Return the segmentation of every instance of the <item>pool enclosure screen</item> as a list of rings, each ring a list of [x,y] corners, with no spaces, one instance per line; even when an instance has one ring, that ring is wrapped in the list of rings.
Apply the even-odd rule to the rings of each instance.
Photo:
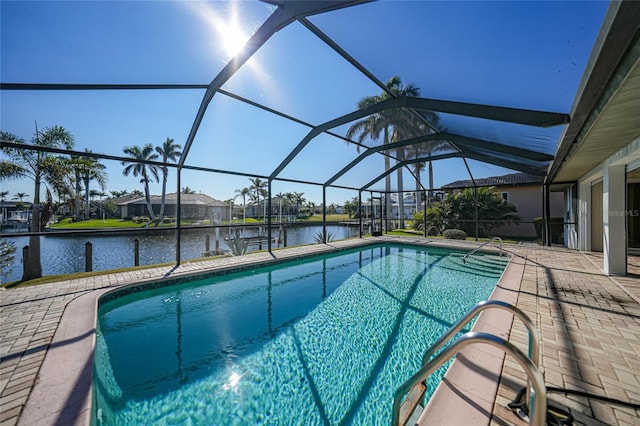
[[[345,209],[346,199],[359,204],[353,216],[365,219],[357,228],[366,233],[388,226],[381,218],[403,220],[426,206],[434,190],[454,181],[518,172],[544,177],[565,126],[570,122],[569,111],[608,5],[603,2],[398,2],[394,1],[116,2],[2,2],[1,118],[3,201],[16,196],[36,220],[17,234],[32,238],[42,236],[40,220],[49,192],[57,213],[81,220],[96,216],[167,218],[166,228],[177,241],[176,260],[180,262],[184,227],[230,225],[251,218],[262,226],[263,248],[274,249],[282,240],[276,235],[282,222],[303,213],[323,216],[321,241],[327,242],[327,214]],[[20,173],[11,167],[21,158],[27,170]],[[70,164],[67,168],[47,168],[51,161]],[[122,201],[120,197],[135,191],[139,198]],[[59,137],[60,125],[73,139]],[[233,239],[232,229],[221,230]]]

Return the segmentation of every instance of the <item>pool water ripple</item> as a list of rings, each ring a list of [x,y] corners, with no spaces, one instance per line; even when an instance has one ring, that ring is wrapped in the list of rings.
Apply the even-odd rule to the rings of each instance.
[[[441,249],[426,251],[417,248],[385,246],[377,249],[262,270],[213,282],[204,287],[196,287],[156,290],[132,298],[131,303],[102,306],[100,314],[99,348],[96,352],[98,424],[286,425],[389,424],[394,390],[420,367],[423,352],[476,302],[488,298],[505,264],[483,263],[484,274],[473,274],[473,268],[465,270],[459,256]],[[149,349],[144,363],[127,364],[122,349],[141,333],[132,331],[137,325],[161,341],[165,333],[172,339],[166,348]],[[429,392],[433,391],[446,370],[446,366],[430,379]],[[152,368],[135,379],[122,380],[144,365]],[[155,373],[159,377],[152,390],[147,382]],[[160,326],[156,316],[170,311]],[[176,324],[180,319],[181,335],[176,337]],[[294,280],[295,275],[308,277],[300,283]],[[202,330],[203,324],[208,324],[212,330]],[[148,327],[164,329],[154,333]],[[181,300],[181,311],[174,306]]]

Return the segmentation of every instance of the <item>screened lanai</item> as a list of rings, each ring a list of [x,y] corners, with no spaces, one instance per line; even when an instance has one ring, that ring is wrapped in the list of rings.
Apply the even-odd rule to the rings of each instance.
[[[162,230],[152,226],[136,232],[161,233],[176,241],[175,262],[199,256],[185,253],[194,236],[186,232],[195,226],[231,236],[231,225],[246,225],[247,205],[260,226],[265,248],[271,250],[282,223],[283,194],[303,194],[312,214],[322,217],[321,242],[327,242],[328,207],[358,199],[358,213],[384,202],[375,219],[387,231],[394,197],[400,211],[407,192],[413,193],[413,212],[426,208],[428,193],[450,182],[517,172],[545,176],[565,127],[571,122],[570,109],[608,5],[603,2],[335,2],[2,2],[1,88],[3,166],[15,161],[13,156],[82,159],[102,165],[84,176],[44,176],[38,194],[28,174],[3,173],[2,190],[35,213],[50,193],[60,212],[93,211],[91,206],[118,199],[113,193],[144,191],[138,200],[120,201],[113,212],[140,211],[156,197],[173,193],[175,217]],[[171,159],[152,149],[146,157],[127,154],[128,147],[160,146],[169,139],[179,146]],[[185,222],[185,208],[197,205],[187,189],[208,197],[198,200],[213,220]],[[19,245],[50,234],[33,220],[30,227],[11,231]],[[42,137],[55,126],[61,126],[73,136],[73,145]],[[124,230],[78,228],[56,230],[61,235],[97,235]],[[355,237],[371,231],[360,213]],[[126,165],[135,165],[140,174],[124,172]],[[77,240],[73,253],[80,253],[85,242]],[[255,179],[263,181],[259,189],[248,188]],[[89,189],[100,190],[92,197]]]

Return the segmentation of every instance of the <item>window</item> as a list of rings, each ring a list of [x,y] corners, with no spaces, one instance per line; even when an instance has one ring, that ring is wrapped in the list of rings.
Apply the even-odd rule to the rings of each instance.
[[[501,196],[503,200],[508,202],[509,200],[509,193],[507,192],[501,192]]]

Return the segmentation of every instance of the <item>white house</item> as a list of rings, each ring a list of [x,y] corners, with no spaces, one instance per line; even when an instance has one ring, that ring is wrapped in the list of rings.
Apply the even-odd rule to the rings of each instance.
[[[574,223],[565,226],[565,243],[569,248],[603,252],[603,272],[610,274],[627,274],[627,253],[637,253],[640,248],[640,1],[611,2],[596,42],[571,111],[571,122],[564,131],[557,149],[555,158],[549,169],[546,182],[552,190],[562,190],[565,195],[565,220]]]

